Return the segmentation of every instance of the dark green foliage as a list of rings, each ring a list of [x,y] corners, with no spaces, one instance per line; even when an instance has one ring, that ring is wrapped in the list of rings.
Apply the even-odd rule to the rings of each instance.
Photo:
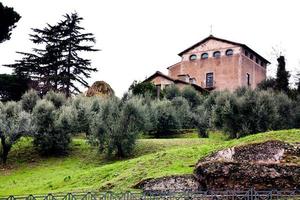
[[[171,85],[165,88],[164,90],[164,94],[165,98],[166,98],[170,100],[175,99],[173,98],[181,96],[181,93],[179,89],[175,84],[171,84]]]
[[[286,129],[293,128],[295,117],[294,109],[294,105],[292,101],[287,95],[283,93],[279,93],[274,100],[276,105],[277,114],[278,116],[273,128],[276,129]]]
[[[208,130],[210,126],[210,114],[209,110],[208,110],[202,105],[197,108],[194,116],[196,124],[197,129],[198,131],[199,137],[206,138],[208,138]]]
[[[95,39],[92,33],[81,33],[85,29],[79,25],[83,18],[79,17],[77,13],[72,13],[71,15],[67,14],[64,16],[64,20],[58,23],[58,30],[60,34],[60,38],[61,42],[59,44],[60,51],[63,56],[62,57],[63,62],[60,68],[60,72],[59,79],[60,77],[61,86],[60,91],[64,92],[68,97],[73,93],[80,92],[79,88],[74,83],[78,83],[88,88],[88,84],[84,78],[90,78],[90,73],[98,71],[96,70],[98,69],[90,67],[91,63],[91,60],[83,58],[79,56],[80,52],[85,52],[98,51],[89,43],[95,43]]]
[[[131,85],[129,89],[131,91],[133,95],[140,95],[144,96],[148,94],[149,95],[152,97],[157,97],[158,95],[156,86],[151,82],[140,82],[134,81]]]
[[[172,105],[176,111],[177,112],[175,112],[178,123],[178,128],[188,129],[195,128],[196,126],[196,124],[193,112],[191,110],[188,102],[185,98],[181,97],[176,97],[172,99]]]
[[[0,43],[4,42],[5,40],[9,40],[10,38],[12,29],[16,27],[16,25],[15,25],[19,20],[22,17],[16,12],[15,12],[13,8],[5,6],[0,2]]]
[[[198,92],[193,88],[189,86],[187,87],[185,87],[182,92],[182,96],[186,99],[187,99],[190,104],[190,105],[192,109],[195,108],[201,104],[201,98]]]
[[[91,60],[80,57],[80,52],[87,52],[96,51],[90,43],[95,43],[95,39],[91,33],[81,33],[85,29],[79,26],[82,19],[77,13],[72,13],[71,15],[65,14],[64,19],[55,25],[48,25],[43,29],[33,29],[33,33],[31,36],[31,41],[37,45],[41,45],[41,48],[34,48],[32,53],[27,53],[19,52],[24,56],[21,60],[17,60],[15,64],[9,65],[5,65],[14,69],[14,73],[18,75],[30,78],[35,84],[33,84],[34,89],[38,90],[40,94],[45,94],[50,90],[63,92],[68,98],[72,94],[81,92],[79,91],[78,84],[88,87],[88,83],[86,82],[86,78],[90,78],[90,73],[98,70],[91,67]]]
[[[90,100],[92,99],[79,95],[72,100],[71,106],[72,108],[76,113],[77,122],[76,125],[76,133],[84,133],[87,135],[89,135],[90,131],[89,125],[90,123],[90,119],[91,121],[95,112],[99,112],[100,108],[100,105],[96,105],[100,102],[96,101],[92,104],[93,105],[92,109],[94,109],[94,111],[90,110],[91,108],[91,102]]]
[[[294,103],[294,111],[293,111],[295,115],[294,118],[295,116],[294,121],[294,128],[300,128],[300,102],[299,104],[300,100],[300,95],[299,95]]]
[[[260,90],[263,90],[274,89],[275,91],[276,87],[276,79],[274,78],[267,78],[267,79],[262,81],[262,82],[258,84],[257,88]]]
[[[224,92],[219,95],[216,99],[216,104],[214,107],[213,112],[214,120],[213,118],[214,123],[217,128],[221,128],[227,133],[228,133],[231,138],[235,138],[239,136],[240,126],[240,122],[241,118],[239,116],[239,107],[237,99],[235,95],[231,94],[228,92]]]
[[[277,60],[278,61],[278,65],[276,77],[276,90],[285,92],[286,94],[289,90],[289,79],[290,75],[288,71],[286,71],[285,62],[285,57],[283,56],[279,56]]]
[[[150,121],[152,125],[152,129],[151,132],[156,136],[154,137],[159,137],[164,136],[170,134],[175,130],[180,127],[180,123],[177,117],[176,110],[175,108],[170,101],[166,100],[156,100],[151,103],[151,106],[149,111],[147,112],[151,112],[150,115]]]
[[[16,101],[20,100],[21,96],[28,90],[28,86],[29,82],[27,79],[14,75],[2,74],[0,74],[0,100],[3,101]]]

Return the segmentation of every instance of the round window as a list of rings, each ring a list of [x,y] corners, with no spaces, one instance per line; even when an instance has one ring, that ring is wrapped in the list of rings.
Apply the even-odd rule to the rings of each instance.
[[[233,55],[233,50],[232,49],[228,49],[226,52],[226,55],[229,56]]]
[[[218,58],[221,56],[221,52],[220,51],[216,51],[213,53],[213,57]]]
[[[196,60],[197,58],[198,57],[194,54],[193,53],[190,57],[190,60]]]
[[[208,57],[208,53],[204,53],[201,55],[201,59],[207,59]]]

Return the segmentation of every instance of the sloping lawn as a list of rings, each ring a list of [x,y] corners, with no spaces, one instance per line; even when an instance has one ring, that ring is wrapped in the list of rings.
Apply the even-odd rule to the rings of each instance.
[[[9,162],[8,166],[0,171],[0,196],[14,195],[67,192],[98,190],[105,190],[122,191],[133,190],[131,187],[143,179],[178,174],[189,174],[193,172],[194,165],[200,158],[220,149],[238,145],[275,139],[293,143],[300,142],[300,129],[287,130],[262,133],[246,137],[240,139],[228,140],[219,133],[213,133],[209,139],[195,138],[155,139],[139,139],[134,154],[131,158],[124,160],[108,160],[102,155],[98,154],[96,149],[89,146],[84,139],[74,139],[72,145],[71,151],[68,156],[56,158],[42,158],[38,156],[31,143],[31,139],[23,138],[14,148],[9,155]]]

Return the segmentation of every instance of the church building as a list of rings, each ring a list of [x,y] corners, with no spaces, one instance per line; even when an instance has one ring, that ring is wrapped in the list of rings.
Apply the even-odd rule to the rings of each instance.
[[[144,81],[152,81],[158,88],[162,89],[171,84],[176,84],[181,88],[187,85],[190,85],[199,91],[204,90],[214,90],[219,91],[226,90],[233,91],[239,87],[247,87],[255,89],[260,82],[266,79],[266,66],[271,63],[266,59],[250,48],[247,45],[219,38],[210,35],[210,36],[188,48],[178,54],[181,58],[181,61],[173,65],[168,67],[168,76],[158,71]]]

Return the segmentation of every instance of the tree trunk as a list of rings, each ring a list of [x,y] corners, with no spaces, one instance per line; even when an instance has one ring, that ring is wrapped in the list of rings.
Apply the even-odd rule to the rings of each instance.
[[[117,156],[121,158],[125,157],[124,153],[120,144],[117,144]]]
[[[6,144],[5,138],[2,134],[1,136],[1,137],[2,153],[1,155],[2,163],[5,165],[7,161],[8,154],[10,150],[11,146]]]

